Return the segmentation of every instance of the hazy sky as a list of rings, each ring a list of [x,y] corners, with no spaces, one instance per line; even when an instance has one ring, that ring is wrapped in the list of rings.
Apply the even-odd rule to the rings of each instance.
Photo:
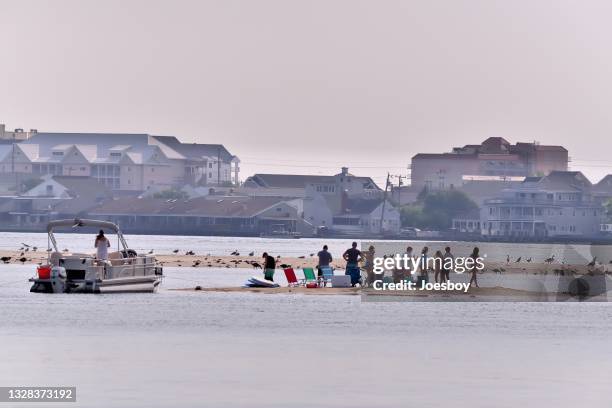
[[[186,141],[222,143],[242,159],[242,179],[254,172],[333,174],[344,164],[357,174],[374,176],[379,183],[386,171],[405,173],[411,156],[417,152],[448,151],[452,146],[479,142],[490,136],[502,136],[511,141],[534,141],[567,146],[573,161],[571,166],[596,179],[612,171],[611,139],[612,129],[612,1],[474,1],[312,1],[58,1],[0,1],[0,122],[8,126],[50,131],[135,132],[177,136]]]

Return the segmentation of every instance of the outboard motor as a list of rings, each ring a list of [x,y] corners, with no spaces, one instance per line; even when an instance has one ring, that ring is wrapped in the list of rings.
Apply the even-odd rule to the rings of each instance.
[[[67,288],[67,276],[65,268],[60,266],[52,266],[50,277],[53,293],[65,293]]]

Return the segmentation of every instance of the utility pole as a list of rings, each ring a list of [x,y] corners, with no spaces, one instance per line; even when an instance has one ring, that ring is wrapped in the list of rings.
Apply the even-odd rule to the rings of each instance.
[[[402,180],[402,176],[400,175],[397,177],[399,178],[398,185],[398,208],[401,208],[401,194]]]
[[[18,180],[17,174],[15,170],[15,146],[16,138],[15,131],[13,131],[12,139],[12,161],[11,170],[13,173],[15,177],[15,191],[17,195],[19,193]]]
[[[389,185],[390,174],[388,173],[387,175],[385,189],[384,193],[382,209],[380,222],[380,226],[379,233],[383,233],[383,226],[387,197],[387,193]]]
[[[221,152],[221,148],[219,145],[217,153],[217,159],[218,177],[218,186],[222,185],[221,184],[221,180],[220,176],[221,170],[221,165],[220,158]]]

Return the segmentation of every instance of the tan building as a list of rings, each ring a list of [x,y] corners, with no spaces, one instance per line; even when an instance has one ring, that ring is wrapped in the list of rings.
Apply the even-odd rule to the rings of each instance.
[[[492,136],[479,145],[471,145],[455,148],[450,153],[419,153],[412,158],[411,169],[411,184],[418,189],[449,189],[461,186],[465,180],[475,176],[510,177],[544,176],[553,171],[568,171],[568,151],[560,146],[548,146],[535,143],[517,143],[513,145],[503,138]]]
[[[16,132],[8,133],[3,130],[3,137],[0,144],[0,175],[10,175],[15,177],[15,181],[19,186],[29,179],[36,179],[46,175],[92,177],[113,190],[136,191],[144,191],[153,187],[157,189],[180,187],[186,185],[205,186],[232,185],[239,182],[239,159],[231,154],[221,145],[196,144],[183,143],[174,137],[164,137],[141,134],[65,133],[20,132],[23,138],[12,138]]]

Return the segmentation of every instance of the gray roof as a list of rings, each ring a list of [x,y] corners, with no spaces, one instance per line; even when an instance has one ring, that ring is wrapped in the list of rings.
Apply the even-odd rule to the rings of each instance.
[[[211,198],[201,197],[185,200],[171,200],[148,197],[144,198],[126,197],[109,201],[89,212],[94,215],[124,215],[128,214],[141,215],[192,215],[214,217],[252,217],[275,205],[281,204],[284,200],[274,197],[219,197]]]
[[[345,214],[353,215],[364,214],[369,214],[371,213],[382,204],[383,200],[377,199],[348,199],[346,207]]]
[[[315,175],[302,175],[280,174],[264,174],[258,173],[246,179],[245,184],[252,183],[265,188],[304,188],[310,184],[335,184],[335,176]],[[370,177],[359,177],[351,175],[356,182],[360,182],[367,183],[371,189],[381,190]]]
[[[231,161],[234,156],[221,144],[182,143],[175,136],[152,136],[157,140],[173,149],[181,154],[186,158],[194,160],[200,160],[204,157],[216,158],[220,155],[221,160],[227,162]]]
[[[38,132],[25,141],[18,144],[23,145],[39,145],[39,157],[50,157],[53,149],[58,146],[63,145],[94,145],[96,148],[96,157],[106,157],[110,149],[119,145],[129,145],[133,149],[139,151],[145,151],[154,149],[154,146],[158,146],[163,153],[170,159],[183,159],[181,154],[147,134],[127,134],[105,133],[56,133]]]

